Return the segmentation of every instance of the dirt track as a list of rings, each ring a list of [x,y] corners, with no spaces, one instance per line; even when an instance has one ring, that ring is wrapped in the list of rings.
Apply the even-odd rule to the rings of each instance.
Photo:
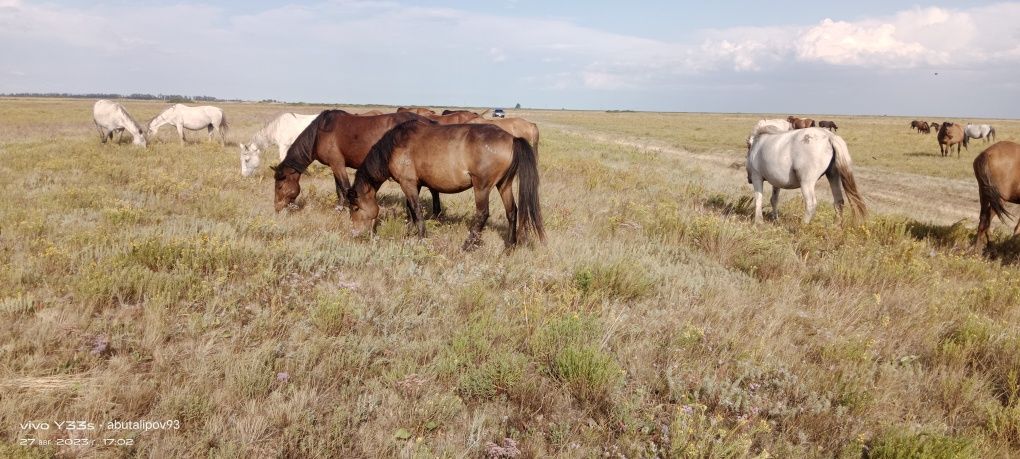
[[[919,221],[947,225],[963,220],[976,227],[978,211],[978,199],[974,180],[950,179],[857,166],[853,170],[870,209],[878,213],[902,215]],[[711,179],[706,177],[705,186],[718,191],[733,192],[735,186],[746,184],[746,174],[743,167],[743,153],[732,150],[716,153],[694,153],[686,150],[664,145],[654,140],[631,138],[612,138],[604,134],[576,126],[547,123],[542,123],[543,127],[553,128],[569,135],[579,136],[602,143],[622,145],[696,160],[698,166],[712,173]],[[817,185],[819,200],[831,202],[831,195],[827,182],[821,179]],[[796,197],[799,193],[789,191],[782,194],[783,201]],[[736,162],[741,167],[734,167]]]

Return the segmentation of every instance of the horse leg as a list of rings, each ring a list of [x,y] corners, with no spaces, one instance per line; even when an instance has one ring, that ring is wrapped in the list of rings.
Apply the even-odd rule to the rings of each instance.
[[[180,144],[184,145],[186,139],[185,138],[184,130],[183,125],[180,124],[176,126],[179,134]]]
[[[987,233],[990,226],[991,218],[992,214],[991,205],[982,195],[980,198],[980,210],[979,223],[975,243],[975,249],[980,250],[984,248],[988,241]],[[1020,225],[1020,220],[1018,220],[1018,225]]]
[[[778,220],[778,207],[780,191],[781,190],[779,187],[772,185],[772,195],[770,200],[771,208],[770,217],[774,220]]]
[[[210,123],[207,127],[207,141],[211,142],[213,140],[213,136],[214,126]]]
[[[756,225],[762,221],[762,197],[764,184],[763,183],[763,178],[757,174],[752,174],[751,180],[754,191],[754,212],[753,221]]]
[[[413,204],[410,199],[405,198],[405,207],[407,211],[408,217],[413,223]],[[418,185],[416,193],[420,200],[420,191],[423,185]]]
[[[346,193],[351,187],[347,173],[345,164],[339,164],[335,165],[331,165],[330,167],[333,173],[335,184],[335,188],[338,200],[334,210],[342,211],[347,201],[346,198]]]
[[[412,183],[407,181],[400,182],[400,186],[406,197],[410,205],[412,222],[417,226],[419,238],[425,238],[425,226],[422,207],[418,194],[418,187],[416,183]]]
[[[805,204],[805,214],[802,220],[803,224],[806,224],[810,222],[816,209],[817,203],[814,190],[814,183],[801,183],[801,189]]]
[[[511,181],[507,181],[499,191],[505,209],[509,230],[509,246],[514,246],[518,243],[517,224],[517,208],[513,194],[513,189]]]
[[[463,246],[463,250],[468,251],[472,250],[483,243],[480,234],[484,227],[489,216],[489,196],[491,189],[491,187],[474,187],[475,194],[476,214],[470,230],[469,235]]]
[[[120,129],[119,131],[118,129],[118,144],[122,143],[123,137],[124,129]]]
[[[432,197],[432,214],[433,218],[438,218],[442,213],[442,207],[439,194],[438,192],[430,188],[430,190]]]

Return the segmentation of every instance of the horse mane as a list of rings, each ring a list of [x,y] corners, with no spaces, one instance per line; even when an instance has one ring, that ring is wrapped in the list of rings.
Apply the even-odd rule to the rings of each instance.
[[[285,177],[284,166],[302,174],[315,159],[315,149],[319,132],[331,132],[335,127],[333,121],[338,116],[350,115],[345,111],[337,109],[335,110],[324,110],[300,133],[288,150],[284,159],[275,168],[275,180],[281,180]]]
[[[264,148],[271,144],[267,139],[277,131],[282,119],[287,116],[296,118],[296,114],[292,112],[285,112],[264,124],[262,128],[257,131],[252,137],[251,142],[252,143]]]
[[[142,127],[133,116],[132,117],[128,111],[121,105],[117,103],[117,110],[127,118],[134,126],[137,132],[145,133]]]
[[[370,149],[361,166],[356,172],[355,181],[359,178],[366,180],[375,188],[390,177],[389,164],[393,150],[403,144],[411,134],[417,131],[419,127],[427,124],[415,119],[411,119],[400,124],[390,130]]]

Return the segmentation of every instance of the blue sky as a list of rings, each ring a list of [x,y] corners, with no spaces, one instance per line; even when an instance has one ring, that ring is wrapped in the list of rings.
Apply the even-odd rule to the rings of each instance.
[[[953,1],[918,4],[865,0],[849,2],[783,2],[779,8],[760,2],[548,2],[525,0],[489,2],[317,1],[313,2],[223,1],[214,5],[174,1],[44,2],[0,0],[0,92],[62,92],[171,93],[257,100],[269,98],[290,101],[443,106],[514,106],[553,108],[822,114],[870,114],[1020,118],[1020,2]]]

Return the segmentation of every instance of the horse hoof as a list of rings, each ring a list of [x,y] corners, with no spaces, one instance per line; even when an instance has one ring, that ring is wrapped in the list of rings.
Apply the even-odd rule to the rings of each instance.
[[[335,204],[334,210],[338,212],[344,212],[345,208],[343,205],[339,204],[337,204],[336,206]]]

